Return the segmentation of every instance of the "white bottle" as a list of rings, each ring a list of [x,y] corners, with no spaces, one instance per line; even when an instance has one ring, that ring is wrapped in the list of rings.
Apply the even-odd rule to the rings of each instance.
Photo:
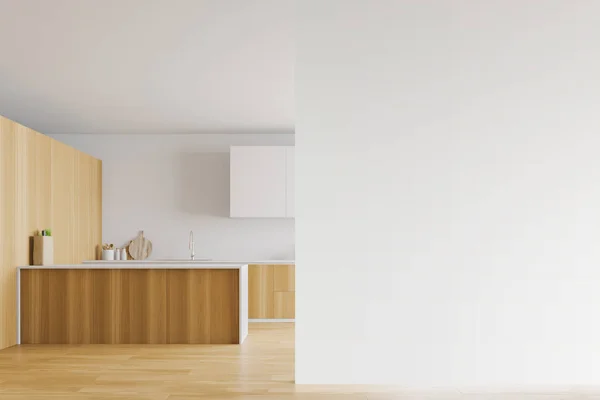
[[[122,248],[121,251],[121,260],[126,260],[128,259],[127,255],[127,251],[126,248]]]
[[[120,249],[116,248],[114,254],[114,260],[121,260],[121,253]]]

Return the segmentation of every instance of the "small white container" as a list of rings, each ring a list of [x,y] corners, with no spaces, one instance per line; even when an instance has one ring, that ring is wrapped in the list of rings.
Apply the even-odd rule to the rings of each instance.
[[[126,248],[122,248],[121,250],[121,254],[120,259],[123,260],[127,260],[128,258],[127,254],[127,250]]]
[[[115,256],[115,251],[113,250],[104,250],[103,248],[102,253],[102,260],[109,261],[113,261]]]
[[[33,236],[33,265],[39,265],[37,266],[48,265],[53,265],[53,236]]]
[[[118,249],[115,249],[114,256],[114,260],[121,260],[121,253],[120,249],[116,248]]]

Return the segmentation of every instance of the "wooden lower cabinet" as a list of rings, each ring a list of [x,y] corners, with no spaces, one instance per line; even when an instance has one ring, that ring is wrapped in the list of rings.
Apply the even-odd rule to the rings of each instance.
[[[239,270],[221,269],[27,269],[21,271],[21,343],[26,344],[239,344]]]
[[[295,292],[274,292],[274,319],[295,319]]]
[[[249,264],[249,319],[295,319],[295,265],[257,265]]]
[[[274,270],[272,265],[249,265],[248,274],[249,288],[248,286],[249,297],[248,302],[250,319],[270,319],[274,318],[274,303],[273,298],[274,276]]]
[[[273,288],[274,292],[295,292],[295,266],[291,265],[274,265],[273,268]]]

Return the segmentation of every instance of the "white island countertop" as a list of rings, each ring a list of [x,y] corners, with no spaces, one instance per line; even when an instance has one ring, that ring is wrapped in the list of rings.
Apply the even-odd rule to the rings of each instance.
[[[249,265],[253,264],[260,265],[294,265],[296,260],[222,260],[218,260],[202,258],[196,258],[195,260],[183,259],[167,259],[129,260],[118,261],[94,260],[83,261],[83,264],[107,264],[111,265],[117,263],[127,263],[150,264],[166,264],[164,263],[173,264],[240,264]]]
[[[130,260],[125,261],[87,261],[81,264],[65,264],[38,266],[20,266],[19,269],[168,269],[240,269],[248,265],[245,263],[233,263],[197,261],[197,262],[192,261],[180,262],[158,261],[153,262]]]

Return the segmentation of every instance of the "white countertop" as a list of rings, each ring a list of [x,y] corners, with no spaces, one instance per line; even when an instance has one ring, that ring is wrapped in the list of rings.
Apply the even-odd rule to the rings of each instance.
[[[174,269],[240,269],[248,264],[244,263],[204,262],[187,261],[183,262],[169,262],[165,261],[159,262],[134,261],[109,261],[85,262],[82,264],[69,264],[41,266],[20,266],[19,269],[167,269],[165,268]]]
[[[146,260],[129,260],[117,261],[95,260],[83,261],[83,264],[109,264],[122,263],[153,264],[182,264],[186,265],[191,264],[273,264],[271,265],[284,264],[291,265],[295,264],[295,260],[214,260],[199,258],[195,260],[180,259],[166,260],[156,260],[152,259]]]
[[[214,260],[215,262],[222,263],[237,263],[252,264],[256,264],[279,265],[277,264],[286,265],[295,265],[295,260],[232,260]]]

